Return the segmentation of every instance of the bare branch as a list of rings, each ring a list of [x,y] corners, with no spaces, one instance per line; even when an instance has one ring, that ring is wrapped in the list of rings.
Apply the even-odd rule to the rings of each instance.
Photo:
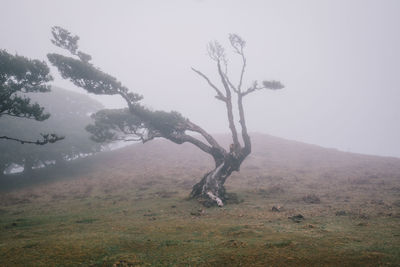
[[[240,119],[239,121],[241,125],[242,131],[242,136],[244,144],[244,148],[241,151],[241,157],[244,158],[251,153],[251,141],[247,131],[247,128],[245,118],[244,110],[242,100],[243,102],[243,96],[240,94],[238,94],[238,103],[239,115]]]
[[[250,93],[254,92],[254,91],[263,89],[263,88],[258,86],[258,82],[256,81],[254,81],[252,86],[248,88],[245,92],[241,93],[241,97],[242,95],[243,97]]]
[[[230,34],[229,37],[230,42],[236,53],[240,55],[242,59],[242,65],[240,77],[237,89],[236,91],[240,93],[241,89],[243,81],[244,74],[246,66],[246,59],[244,53],[245,42],[241,37],[236,34]]]
[[[221,80],[226,92],[226,100],[225,102],[226,104],[229,127],[231,131],[233,140],[235,147],[240,147],[240,142],[239,144],[238,137],[236,127],[234,122],[234,118],[232,108],[231,91],[226,79],[226,75],[223,73],[220,62],[221,61],[217,61],[218,72],[220,76]]]
[[[168,136],[166,136],[164,137],[171,141],[178,144],[182,144],[186,142],[187,142],[191,143],[199,148],[203,151],[211,155],[213,155],[212,152],[213,152],[212,147],[209,146],[205,144],[201,141],[189,135],[182,133],[172,133]]]
[[[230,80],[228,75],[226,74],[225,73],[225,78],[229,86],[234,92],[238,94],[239,92],[237,89]]]
[[[229,34],[229,40],[236,53],[241,54],[243,53],[243,49],[244,49],[246,43],[239,35],[235,34]]]
[[[276,90],[284,88],[284,86],[278,81],[263,81],[263,85],[259,86],[257,81],[254,81],[252,86],[245,91],[245,92],[238,94],[238,106],[239,110],[240,122],[242,129],[242,136],[244,143],[244,147],[242,150],[242,157],[246,157],[247,155],[251,153],[251,141],[247,131],[245,120],[244,110],[242,100],[243,102],[243,97],[249,94],[258,90],[267,89]]]
[[[219,144],[214,138],[203,129],[199,126],[192,122],[188,120],[187,119],[188,130],[199,133],[200,134],[204,137],[211,146],[217,149],[221,152],[222,155],[226,155],[226,150],[222,147]]]
[[[241,90],[244,74],[246,66],[246,59],[243,53],[242,54],[242,68],[239,82],[238,87],[238,92],[241,92]]]
[[[208,84],[215,90],[217,94],[216,98],[222,101],[226,101],[226,97],[223,94],[210,80],[206,75],[192,67],[191,69],[207,81]]]
[[[216,41],[212,41],[214,42],[210,42],[207,46],[207,52],[210,58],[215,61],[226,61],[225,53],[225,49]]]
[[[22,144],[27,144],[44,145],[50,143],[54,143],[58,141],[62,140],[66,137],[60,136],[55,135],[57,134],[41,134],[42,136],[42,140],[31,141],[22,139],[5,136],[0,136],[0,139],[10,140],[14,141],[19,142]]]

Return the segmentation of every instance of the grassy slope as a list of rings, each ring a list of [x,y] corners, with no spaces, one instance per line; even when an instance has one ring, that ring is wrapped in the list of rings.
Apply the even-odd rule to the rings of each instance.
[[[241,172],[233,175],[226,183],[228,191],[236,193],[241,202],[220,208],[203,209],[197,202],[186,199],[191,187],[214,164],[207,156],[189,145],[178,146],[162,141],[128,147],[69,164],[62,177],[57,169],[38,173],[34,181],[41,180],[40,184],[1,193],[0,200],[0,266],[195,266],[355,266],[400,265],[400,159],[351,154],[262,135],[253,135],[254,152],[242,166]],[[287,218],[300,213],[306,218],[298,224]],[[307,203],[305,197],[313,194],[320,198],[320,203]],[[282,212],[271,212],[272,205],[284,206]],[[32,183],[20,177],[13,177],[28,184]]]

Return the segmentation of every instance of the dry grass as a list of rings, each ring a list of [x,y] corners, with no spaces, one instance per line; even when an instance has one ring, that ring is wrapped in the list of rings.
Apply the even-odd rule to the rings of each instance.
[[[2,193],[0,197],[0,266],[356,266],[399,266],[400,259],[400,159],[381,158],[337,152],[256,134],[253,138],[255,151],[242,167],[241,172],[232,176],[226,183],[228,191],[235,193],[239,201],[221,208],[204,208],[196,202],[187,199],[190,188],[212,164],[209,158],[190,146],[177,146],[159,141],[103,154],[68,165],[75,170],[62,175],[53,172],[37,174],[51,177],[40,184]],[[298,214],[305,217],[298,222],[287,218]],[[279,212],[272,211],[273,205],[282,207]]]

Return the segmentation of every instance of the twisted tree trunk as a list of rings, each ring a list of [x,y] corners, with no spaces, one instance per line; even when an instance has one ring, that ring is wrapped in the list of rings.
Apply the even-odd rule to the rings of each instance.
[[[213,170],[205,174],[201,181],[194,185],[191,192],[190,196],[199,200],[206,206],[212,206],[214,203],[221,207],[223,205],[225,198],[225,190],[224,183],[226,179],[230,174],[226,172],[225,161]]]
[[[212,170],[204,175],[202,179],[198,183],[193,186],[190,196],[192,198],[198,199],[202,204],[209,207],[215,205],[222,207],[227,199],[224,184],[227,178],[231,175],[233,171],[239,171],[240,165],[247,155],[242,153],[239,156],[235,153],[230,153],[221,161],[216,161],[216,167]]]

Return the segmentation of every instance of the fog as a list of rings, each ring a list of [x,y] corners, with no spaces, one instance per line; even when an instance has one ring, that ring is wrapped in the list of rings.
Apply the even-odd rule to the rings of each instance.
[[[245,86],[250,86],[253,80],[280,80],[286,87],[279,91],[261,91],[246,98],[245,107],[249,130],[351,152],[400,157],[400,90],[400,30],[400,1],[354,1],[222,1],[61,1],[15,1],[3,0],[0,21],[0,48],[12,53],[45,60],[48,52],[61,52],[50,43],[50,28],[55,25],[61,26],[80,36],[80,49],[93,56],[93,63],[104,71],[116,77],[132,91],[142,94],[146,105],[159,110],[176,110],[211,132],[221,133],[229,130],[223,105],[213,97],[215,93],[190,67],[196,67],[217,82],[215,64],[207,57],[206,46],[209,41],[217,40],[227,48],[230,72],[236,82],[241,60],[228,47],[228,33],[237,33],[246,40],[247,69],[245,75]],[[52,69],[54,85],[79,92],[84,91],[61,79],[56,69]],[[108,107],[120,107],[125,105],[118,97],[95,97]]]

